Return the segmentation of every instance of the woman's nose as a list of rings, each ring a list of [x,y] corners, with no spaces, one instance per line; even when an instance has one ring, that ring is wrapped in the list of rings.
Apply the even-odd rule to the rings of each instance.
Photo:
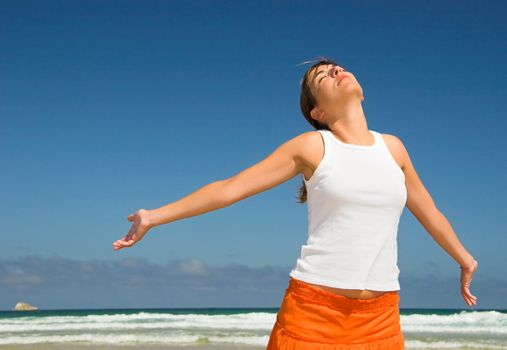
[[[334,69],[332,71],[332,77],[334,78],[338,76],[340,72],[344,71],[344,69],[338,67],[334,67]]]

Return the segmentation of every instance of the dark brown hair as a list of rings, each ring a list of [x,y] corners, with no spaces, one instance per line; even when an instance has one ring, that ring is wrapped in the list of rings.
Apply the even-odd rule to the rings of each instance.
[[[320,57],[316,60],[314,60],[301,63],[304,64],[312,62],[316,62],[312,66],[308,68],[303,77],[301,81],[300,104],[300,108],[303,115],[308,122],[317,130],[325,129],[329,130],[329,127],[320,123],[316,120],[311,117],[310,112],[315,106],[317,102],[315,97],[312,93],[310,88],[310,84],[311,78],[309,74],[314,68],[318,70],[318,66],[323,65],[338,65],[335,61],[329,58],[325,57]],[[299,188],[298,203],[305,203],[307,199],[307,191],[306,186],[302,178],[302,186]]]

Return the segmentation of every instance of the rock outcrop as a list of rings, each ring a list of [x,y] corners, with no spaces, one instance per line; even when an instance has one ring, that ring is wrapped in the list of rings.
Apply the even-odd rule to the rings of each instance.
[[[13,309],[13,311],[32,311],[39,310],[38,308],[27,303],[22,302],[18,302]]]

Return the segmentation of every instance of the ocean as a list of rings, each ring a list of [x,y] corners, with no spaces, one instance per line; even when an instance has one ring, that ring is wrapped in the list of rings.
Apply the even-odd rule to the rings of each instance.
[[[58,349],[74,350],[87,349],[200,349],[204,350],[265,349],[279,309],[273,308],[263,309],[259,308],[247,309],[199,308],[201,309],[136,309],[0,311],[0,349],[20,350],[25,349],[35,350]],[[507,349],[507,310],[407,309],[400,309],[402,329],[404,333],[406,349]]]

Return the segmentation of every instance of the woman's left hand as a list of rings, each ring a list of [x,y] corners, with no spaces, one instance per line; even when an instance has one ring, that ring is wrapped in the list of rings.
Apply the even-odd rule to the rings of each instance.
[[[477,297],[471,294],[470,289],[470,285],[472,281],[473,275],[477,270],[478,266],[478,262],[474,259],[472,265],[466,268],[461,267],[461,275],[460,279],[461,283],[461,293],[465,301],[470,307],[475,305],[477,301]]]

